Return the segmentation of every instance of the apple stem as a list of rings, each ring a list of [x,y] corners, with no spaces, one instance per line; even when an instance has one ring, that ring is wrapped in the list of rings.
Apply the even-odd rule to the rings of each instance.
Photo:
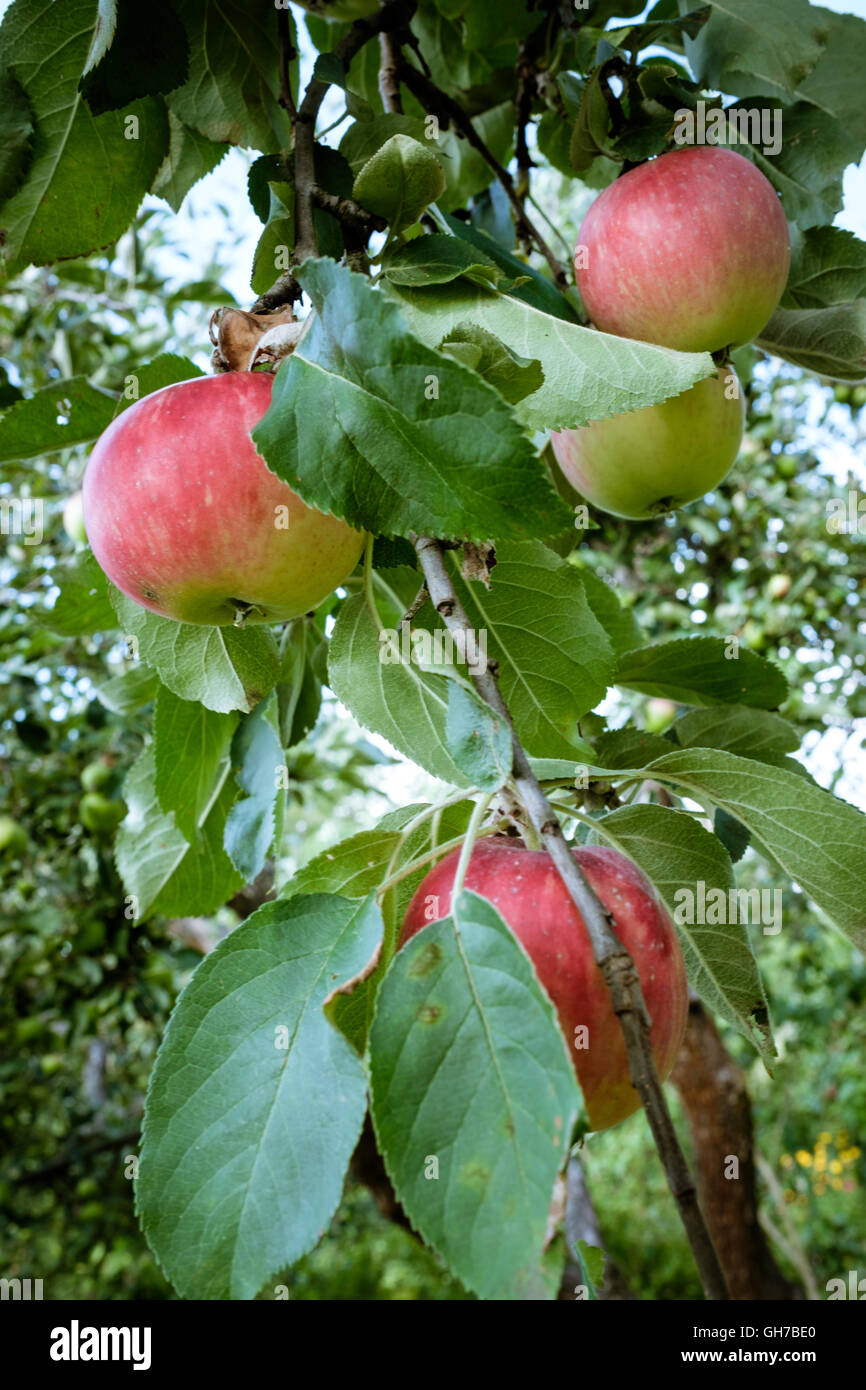
[[[474,806],[466,834],[463,839],[456,872],[451,891],[452,911],[462,892],[466,874],[474,847],[481,831],[483,819],[493,798],[493,793],[482,795]]]
[[[516,735],[511,716],[498,686],[496,662],[488,662],[487,668],[471,677],[478,693],[511,729],[515,794],[555,866],[585,925],[595,960],[601,970],[624,1035],[632,1083],[639,1094],[706,1293],[713,1301],[730,1298],[719,1261],[698,1202],[696,1188],[667,1106],[650,1045],[650,1022],[634,962],[614,933],[611,917],[597,898],[566,841],[559,820],[534,773],[526,753]],[[414,535],[412,539],[433,605],[450,631],[465,639],[472,627],[459,599],[440,540]],[[471,851],[464,846],[452,895],[454,901]],[[482,812],[476,807],[472,822],[480,826]]]

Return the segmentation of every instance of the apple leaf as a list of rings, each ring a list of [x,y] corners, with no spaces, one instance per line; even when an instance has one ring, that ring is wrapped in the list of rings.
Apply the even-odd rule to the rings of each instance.
[[[180,120],[214,142],[241,145],[270,154],[289,144],[289,121],[279,104],[279,61],[272,7],[249,6],[244,0],[175,0],[175,8],[186,30],[190,51],[188,80],[168,95],[169,107]],[[297,61],[289,64],[290,86],[297,97]],[[294,32],[294,17],[288,11],[288,22]]]
[[[777,309],[757,340],[759,347],[811,372],[837,380],[858,382],[866,379],[866,299],[821,309]]]
[[[112,677],[96,688],[96,695],[102,705],[114,713],[127,718],[139,711],[155,700],[161,687],[158,678],[155,673],[145,666],[141,665],[119,675]]]
[[[394,284],[415,287],[448,283],[462,276],[482,285],[496,288],[499,281],[505,278],[499,266],[489,257],[458,237],[435,234],[419,237],[387,254],[382,263],[383,274]]]
[[[594,740],[595,754],[595,764],[600,768],[610,770],[623,770],[644,768],[651,761],[669,752],[673,746],[670,740],[659,734],[632,727],[606,731]]]
[[[634,651],[642,644],[643,635],[631,609],[625,607],[619,599],[613,586],[594,572],[588,565],[581,563],[573,556],[569,556],[569,563],[580,575],[588,604],[607,635],[615,656]]]
[[[650,696],[664,697],[687,704],[706,706],[722,702],[772,709],[782,705],[788,693],[788,683],[780,670],[768,661],[752,652],[731,643],[731,639],[694,636],[655,644],[622,656],[614,678],[616,684],[639,691]]]
[[[438,146],[447,180],[447,186],[437,204],[442,212],[451,213],[482,193],[491,185],[495,176],[488,163],[468,141],[451,128],[439,130]],[[514,107],[510,99],[474,116],[472,124],[486,148],[506,168],[513,156],[515,135]]]
[[[445,187],[445,177],[440,160],[430,147],[405,134],[394,134],[376,151],[358,173],[354,182],[353,197],[365,208],[386,220],[394,231],[404,229],[417,221],[424,209],[439,198]]]
[[[133,405],[139,400],[167,386],[205,375],[190,359],[177,354],[163,353],[124,378],[124,390],[115,410],[115,414],[119,414]]]
[[[31,160],[25,180],[3,208],[0,234],[6,273],[11,276],[28,264],[41,265],[86,254],[110,244],[129,226],[165,155],[168,144],[168,120],[163,101],[150,95],[123,108],[94,116],[77,87],[93,38],[101,22],[98,0],[69,0],[58,6],[46,0],[15,0],[4,16],[0,37],[4,61],[28,98],[35,122]]]
[[[108,582],[93,556],[88,550],[79,558],[67,565],[58,565],[52,572],[52,581],[60,591],[52,609],[40,614],[41,620],[49,630],[63,636],[79,636],[117,629],[118,621],[109,596]]]
[[[253,712],[243,718],[234,736],[231,748],[231,759],[237,782],[247,795],[233,806],[226,824],[224,843],[231,860],[249,883],[261,872],[271,845],[275,842],[283,799],[280,787],[280,774],[285,772],[285,763],[280,742],[268,716],[272,711],[272,701],[262,701]]]
[[[226,774],[197,827],[192,844],[178,827],[173,812],[165,813],[160,808],[156,792],[156,770],[153,750],[149,747],[140,755],[125,779],[123,795],[129,810],[118,831],[115,846],[116,868],[134,905],[136,920],[156,913],[167,916],[215,913],[244,882],[222,849],[224,825],[236,792]]]
[[[146,6],[121,4],[115,9],[112,3],[112,23],[101,32],[98,26],[80,85],[82,92],[94,114],[123,107],[136,98],[169,92],[187,79],[189,53],[185,32],[175,13],[171,0],[150,0]],[[106,7],[104,1],[99,5],[100,21],[104,18]]]
[[[220,714],[206,708],[200,702],[182,699],[163,685],[157,697],[154,719],[154,761],[156,794],[160,809],[165,813],[174,812],[175,824],[188,841],[192,844],[202,819],[228,773],[230,744],[239,719],[236,713]]]
[[[704,828],[687,812],[651,804],[621,807],[603,818],[597,831],[591,831],[593,844],[612,844],[638,864],[658,891],[673,918],[682,947],[690,986],[711,1008],[739,1030],[766,1059],[776,1055],[768,1020],[768,1008],[745,922],[733,918],[725,923],[690,921],[689,916],[697,916],[698,890],[701,884],[705,895],[721,890],[727,907],[736,882],[729,856],[719,838]],[[689,903],[697,909],[689,914]]]
[[[431,534],[478,539],[542,535],[567,525],[565,508],[555,492],[543,466],[499,392],[446,355],[424,347],[407,330],[398,308],[359,275],[324,259],[304,264],[298,275],[317,309],[310,328],[276,375],[271,405],[252,436],[269,467],[312,505],[377,534]]]
[[[613,654],[605,632],[587,600],[580,571],[537,542],[498,545],[489,591],[479,582],[465,582],[454,569],[454,582],[480,644],[485,639],[488,657],[499,662],[499,684],[521,743],[532,756],[560,757],[577,756],[578,720],[604,698],[613,673]]]
[[[445,782],[460,786],[473,785],[448,752],[445,728],[449,687],[441,676],[422,671],[414,662],[401,660],[399,654],[391,653],[395,659],[382,660],[389,650],[380,640],[380,630],[362,594],[343,602],[329,645],[328,662],[330,687],[363,727],[384,736],[396,749]],[[389,614],[395,630],[400,617],[396,609]]]
[[[339,149],[350,165],[353,175],[357,175],[364,166],[393,135],[400,134],[410,137],[419,142],[425,140],[425,121],[419,117],[388,113],[374,116],[368,120],[357,120],[351,124],[341,139]]]
[[[413,1226],[471,1290],[489,1299],[552,1299],[557,1282],[541,1264],[554,1181],[565,1160],[574,1123],[583,1108],[576,1078],[553,1007],[539,984],[528,956],[492,905],[474,893],[463,892],[447,918],[428,926],[397,953],[379,990],[369,1044],[373,1119],[386,1170]]]
[[[107,391],[91,385],[84,376],[78,376],[47,386],[9,406],[0,419],[0,462],[17,461],[53,453],[78,444],[94,441],[110,423],[116,408],[116,397]]]
[[[236,709],[247,713],[274,688],[279,674],[279,661],[275,637],[270,627],[255,625],[241,629],[183,624],[154,614],[112,587],[111,598],[122,630],[139,658],[156,671],[164,685],[182,699],[201,702],[207,708],[223,714]]]
[[[800,745],[800,738],[793,726],[780,716],[769,711],[734,705],[694,709],[683,715],[673,726],[673,731],[682,747],[706,747],[720,749],[742,756],[761,759],[769,755],[782,755],[796,751]]]
[[[27,97],[19,83],[4,67],[0,66],[0,204],[9,199],[23,181],[32,154],[33,118]]]
[[[366,1111],[366,1080],[361,1060],[325,1017],[322,1008],[330,992],[361,970],[373,953],[382,928],[374,903],[349,903],[335,897],[318,895],[266,904],[221,941],[197,969],[174,1010],[148,1089],[136,1202],[145,1233],[159,1263],[182,1297],[205,1299],[253,1299],[263,1286],[315,1245],[338,1205],[348,1164]]]
[[[821,57],[826,34],[822,13],[805,0],[785,0],[783,8],[777,0],[713,0],[711,17],[696,38],[687,38],[685,46],[690,66],[704,88],[739,95],[792,98],[795,90]],[[691,0],[679,0],[680,12],[684,14],[690,8]]]
[[[721,751],[691,749],[674,752],[650,765],[649,771],[662,781],[671,781],[691,795],[720,807],[739,820],[789,877],[799,885],[860,950],[866,949],[866,919],[864,915],[862,886],[866,872],[866,817],[852,806],[791,771]]]
[[[768,158],[761,146],[750,146],[750,153],[755,163],[780,193],[788,220],[801,228],[809,228],[832,221],[843,200],[843,179],[845,168],[860,158],[862,144],[845,127],[816,107],[803,101],[781,109],[780,117],[785,140],[778,154]]]
[[[791,271],[782,306],[793,309],[818,309],[866,299],[866,244],[849,231],[838,227],[824,226],[810,229],[794,239]]]
[[[570,323],[577,323],[578,319],[573,306],[555,287],[536,270],[506,249],[485,230],[446,214],[444,220],[452,234],[452,238],[469,244],[497,265],[512,281],[508,293],[517,299],[525,302],[541,312]]]
[[[456,326],[467,321],[477,323],[523,358],[540,361],[545,380],[536,392],[516,405],[513,416],[531,430],[576,428],[594,420],[643,408],[682,393],[714,371],[708,354],[681,353],[646,343],[615,337],[556,318],[521,300],[519,290],[513,295],[492,294],[462,278],[436,290],[388,286],[388,293],[399,305],[412,333],[432,348],[448,339]]]
[[[213,142],[179,120],[175,113],[169,112],[169,145],[168,152],[156,175],[151,191],[156,196],[163,198],[175,213],[179,211],[188,193],[195,184],[218,165],[228,151],[228,144]]]
[[[446,738],[449,751],[454,760],[480,790],[493,792],[502,786],[512,773],[512,734],[507,722],[501,718],[471,689],[452,679],[449,683],[446,722]]]
[[[797,95],[829,114],[858,142],[861,150],[866,142],[866,106],[863,99],[863,72],[866,65],[866,26],[861,15],[834,13],[822,7],[811,7],[812,22],[818,21],[825,37],[824,47],[818,61],[798,88]]]

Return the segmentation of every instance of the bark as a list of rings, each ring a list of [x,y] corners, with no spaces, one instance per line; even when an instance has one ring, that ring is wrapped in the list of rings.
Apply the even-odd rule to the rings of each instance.
[[[671,1077],[681,1096],[691,1131],[700,1202],[733,1300],[785,1300],[801,1298],[803,1293],[779,1271],[759,1222],[756,1182],[756,1164],[751,1107],[743,1073],[724,1046],[712,1019],[697,1000],[691,1002],[686,1037]],[[725,1176],[735,1170],[738,1176]]]

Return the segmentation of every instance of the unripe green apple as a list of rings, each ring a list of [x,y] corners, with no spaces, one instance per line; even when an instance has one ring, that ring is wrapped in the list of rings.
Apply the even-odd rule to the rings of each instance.
[[[252,442],[251,433],[270,405],[273,379],[268,373],[230,372],[171,385],[141,399],[115,419],[96,444],[85,470],[83,495],[86,529],[95,558],[115,585],[141,605],[165,617],[192,624],[213,625],[291,620],[318,606],[355,568],[366,537],[342,520],[310,507],[268,468]]]
[[[697,145],[664,154],[617,178],[593,203],[581,226],[575,255],[576,283],[591,320],[601,331],[687,351],[718,351],[746,343],[757,337],[777,307],[787,283],[791,253],[788,226],[780,200],[769,180],[745,157],[731,150]]]
[[[0,853],[18,854],[25,849],[28,843],[28,836],[23,827],[12,817],[8,815],[0,815]]]
[[[661,733],[667,729],[676,717],[677,707],[673,701],[665,698],[653,698],[648,700],[644,718],[645,729],[650,732]]]
[[[87,544],[87,537],[84,525],[82,493],[79,489],[67,499],[63,512],[63,525],[69,537],[77,544]]]
[[[725,478],[737,456],[744,431],[745,405],[739,382],[731,368],[721,368],[715,376],[706,378],[686,392],[654,406],[589,423],[586,427],[552,434],[551,440],[555,456],[568,482],[596,508],[627,519],[645,519],[674,510],[703,496]]]
[[[791,578],[788,574],[782,573],[772,575],[767,584],[767,593],[769,598],[773,600],[780,600],[786,597],[791,588]]]
[[[79,815],[81,823],[86,829],[98,833],[105,833],[113,831],[126,815],[126,806],[123,801],[109,799],[98,791],[87,791],[79,802]]]
[[[90,763],[83,769],[80,778],[81,784],[86,792],[95,792],[105,787],[111,780],[113,776],[113,769],[105,762],[100,759]]]
[[[584,923],[547,852],[530,850],[510,837],[481,838],[473,848],[463,886],[492,902],[529,955],[541,983],[555,1007],[586,1103],[591,1126],[595,1131],[615,1125],[639,1108],[640,1098],[631,1083],[624,1040],[602,973],[596,964]],[[633,957],[651,1021],[651,1047],[661,1078],[668,1076],[681,1044],[688,1012],[688,992],[684,964],[674,925],[646,877],[636,865],[615,848],[586,846],[572,852],[603,906],[611,913],[618,938]],[[419,886],[407,910],[398,944],[402,946],[429,923],[447,917],[460,851],[456,849],[435,866]]]

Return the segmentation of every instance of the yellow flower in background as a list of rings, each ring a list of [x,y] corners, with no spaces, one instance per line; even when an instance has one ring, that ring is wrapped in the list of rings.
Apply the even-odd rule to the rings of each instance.
[[[830,1161],[829,1168],[830,1172],[834,1174],[841,1174],[843,1167],[842,1163],[838,1159]]]
[[[825,1145],[832,1142],[832,1137],[831,1133],[824,1131],[819,1134],[818,1139],[819,1144]]]
[[[812,1164],[812,1154],[808,1151],[800,1149],[795,1155],[796,1160],[801,1167],[810,1167]]]
[[[781,1155],[780,1163],[783,1168],[788,1169],[792,1166],[794,1161],[790,1154],[786,1154]]]

